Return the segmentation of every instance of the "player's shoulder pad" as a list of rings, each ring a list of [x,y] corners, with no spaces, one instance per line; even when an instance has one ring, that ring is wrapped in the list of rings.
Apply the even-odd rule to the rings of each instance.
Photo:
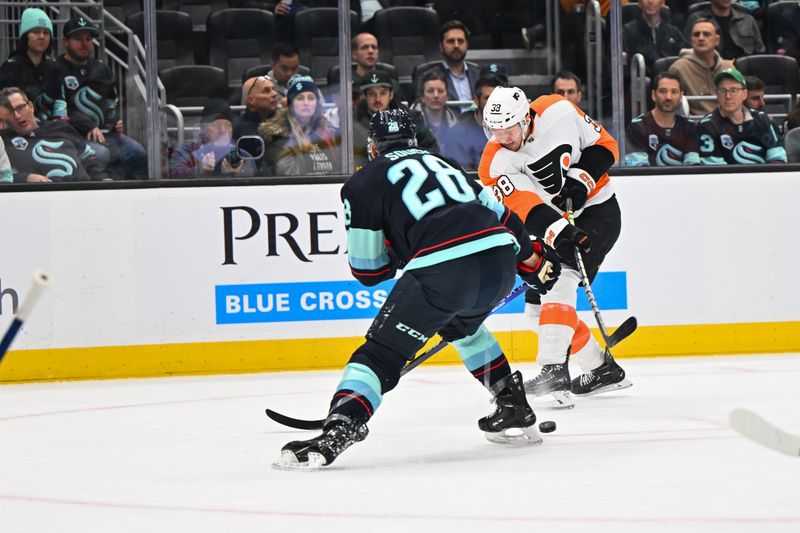
[[[491,179],[490,169],[497,152],[503,148],[501,144],[496,139],[490,139],[485,146],[478,167],[478,174],[482,182],[485,184]]]

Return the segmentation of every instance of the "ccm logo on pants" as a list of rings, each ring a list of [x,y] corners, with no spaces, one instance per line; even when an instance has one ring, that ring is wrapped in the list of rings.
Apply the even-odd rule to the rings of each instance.
[[[397,329],[408,334],[409,335],[414,338],[422,341],[423,342],[427,342],[429,338],[423,335],[419,332],[412,328],[402,323],[398,323],[396,326]]]

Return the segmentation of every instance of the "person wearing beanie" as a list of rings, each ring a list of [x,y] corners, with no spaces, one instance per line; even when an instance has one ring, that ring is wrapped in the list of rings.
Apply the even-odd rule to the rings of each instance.
[[[41,8],[28,8],[23,11],[20,21],[18,47],[0,67],[0,89],[8,87],[17,87],[22,89],[30,100],[34,101],[38,110],[42,105],[41,96],[47,87],[53,68],[55,60],[49,56],[53,43],[53,26],[49,17]]]
[[[287,82],[287,106],[279,109],[275,116],[263,122],[259,128],[259,133],[265,141],[266,150],[262,168],[269,169],[276,175],[286,176],[307,175],[323,175],[341,171],[336,147],[340,141],[338,134],[323,115],[321,94],[311,77],[296,75]]]
[[[62,39],[64,54],[57,58],[48,86],[43,96],[43,104],[50,108],[50,119],[69,120],[72,126],[91,143],[101,163],[115,179],[147,179],[147,156],[141,144],[123,133],[124,125],[120,117],[117,83],[111,70],[106,64],[94,57],[94,39],[100,37],[100,33],[91,20],[81,17],[73,17],[64,24]]]
[[[170,178],[187,178],[231,176],[241,177],[254,175],[255,166],[252,160],[243,160],[238,156],[232,134],[233,130],[233,113],[225,99],[213,98],[207,102],[202,111],[200,132],[195,138],[186,142],[175,150],[170,159]]]

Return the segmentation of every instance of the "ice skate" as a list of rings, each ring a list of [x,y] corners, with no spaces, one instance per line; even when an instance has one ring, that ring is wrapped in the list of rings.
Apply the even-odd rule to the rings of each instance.
[[[571,384],[571,389],[574,395],[587,396],[617,390],[624,389],[632,386],[632,382],[626,378],[625,372],[616,362],[610,353],[607,348],[604,355],[605,362],[599,367],[583,374],[574,379]]]
[[[503,379],[495,385],[499,391],[495,397],[496,410],[492,414],[479,420],[478,425],[489,441],[502,444],[513,444],[532,445],[541,444],[543,440],[535,424],[536,417],[525,396],[521,373],[517,371]]]
[[[574,407],[574,401],[570,395],[571,387],[568,365],[566,361],[560,364],[544,365],[538,375],[524,384],[525,393],[537,397],[548,395],[553,399],[543,398],[542,402],[538,403],[537,407],[548,409],[569,409]]]
[[[285,470],[299,470],[306,471],[317,470],[324,466],[330,465],[342,452],[356,442],[363,441],[367,436],[369,431],[366,424],[337,421],[326,426],[321,435],[313,439],[302,441],[291,441],[282,448],[281,457],[272,464],[273,468]]]

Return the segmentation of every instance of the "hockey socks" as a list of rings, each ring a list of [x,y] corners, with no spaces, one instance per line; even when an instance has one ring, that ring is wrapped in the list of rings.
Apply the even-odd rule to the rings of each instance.
[[[463,362],[472,375],[490,390],[501,380],[511,375],[511,368],[498,342],[485,326],[481,325],[475,334],[452,342]]]

